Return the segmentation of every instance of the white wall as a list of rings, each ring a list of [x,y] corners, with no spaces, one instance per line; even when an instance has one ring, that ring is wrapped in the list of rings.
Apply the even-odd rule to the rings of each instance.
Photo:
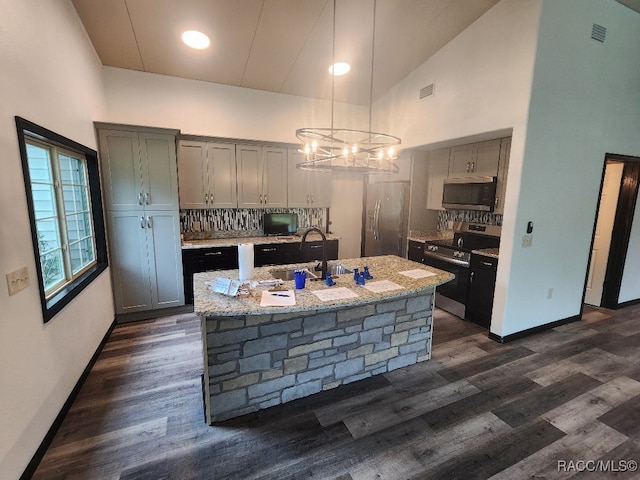
[[[640,72],[640,16],[613,0],[576,0],[554,1],[545,0],[542,8],[530,112],[527,128],[517,209],[505,211],[505,224],[513,232],[508,243],[502,242],[497,296],[502,299],[495,307],[491,331],[502,336],[577,315],[580,311],[602,171],[606,152],[640,156],[640,138],[636,129],[640,122],[640,91],[637,86]],[[523,249],[519,244],[528,220],[534,223],[533,247]],[[602,44],[590,38],[593,23],[607,27],[607,40]],[[511,166],[508,189],[512,187]]]
[[[21,475],[114,319],[109,271],[105,271],[81,294],[45,325],[42,318],[28,215],[14,116],[18,115],[83,144],[95,148],[95,138],[92,121],[104,115],[104,99],[100,65],[70,1],[52,0],[26,1],[0,0],[0,92],[0,143],[2,170],[0,177],[0,217],[3,227],[0,231],[0,270],[2,274],[24,265],[28,268],[31,284],[27,289],[9,297],[4,279],[0,288],[0,424],[0,479],[14,479]]]
[[[619,303],[640,299],[640,275],[637,273],[640,272],[640,202],[637,202],[635,210],[625,264],[623,272],[621,287],[618,300]]]

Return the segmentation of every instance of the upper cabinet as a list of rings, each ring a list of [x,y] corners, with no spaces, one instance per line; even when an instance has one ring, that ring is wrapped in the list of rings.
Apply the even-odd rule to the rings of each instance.
[[[430,210],[442,210],[443,184],[448,175],[449,167],[450,148],[445,148],[429,152],[428,161],[428,186],[427,193],[426,208]]]
[[[178,209],[175,139],[173,135],[154,133],[125,131],[105,129],[99,131],[99,136],[102,164],[103,184],[107,210],[126,210],[142,207],[146,209]]]
[[[229,144],[181,140],[178,146],[178,171],[180,202],[180,209],[233,208],[237,208],[236,179],[236,153],[234,144]]]
[[[511,137],[502,139],[500,154],[500,162],[497,179],[496,194],[494,213],[499,214],[503,214],[504,210],[506,185],[510,155],[511,141]]]
[[[331,175],[327,173],[304,170],[297,168],[297,164],[306,161],[305,154],[295,149],[288,149],[288,207],[294,207],[309,208],[313,207],[324,208],[330,207],[331,199]]]
[[[268,208],[287,207],[287,150],[282,148],[241,145],[237,145],[236,150],[238,169],[238,177],[237,181],[238,191],[238,208]]]
[[[449,172],[449,177],[486,176],[486,177],[497,176],[499,166],[501,143],[501,139],[487,141],[453,147],[450,149]]]

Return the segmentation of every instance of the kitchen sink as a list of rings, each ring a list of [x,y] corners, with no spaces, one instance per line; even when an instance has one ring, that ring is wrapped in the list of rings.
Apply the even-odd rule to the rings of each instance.
[[[332,276],[336,276],[353,273],[353,271],[347,267],[342,264],[337,264],[333,265],[329,265],[328,267],[328,271]]]
[[[295,276],[295,271],[301,269],[275,269],[270,271],[270,273],[274,278],[286,281],[294,280]],[[334,276],[338,276],[352,273],[352,270],[342,264],[335,264],[331,265],[328,265],[328,273]],[[320,270],[314,271],[313,272],[309,269],[303,269],[307,274],[307,279],[312,280],[320,279],[321,275]]]
[[[274,278],[279,279],[285,281],[289,281],[294,280],[295,276],[295,272],[301,270],[301,269],[279,269],[275,270],[271,270],[270,273]],[[319,277],[307,269],[302,269],[307,274],[308,279],[318,278]]]

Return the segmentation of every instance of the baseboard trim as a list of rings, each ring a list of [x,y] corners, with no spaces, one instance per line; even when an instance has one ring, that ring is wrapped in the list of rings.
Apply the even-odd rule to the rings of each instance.
[[[636,300],[632,300],[620,303],[616,305],[615,309],[617,310],[617,309],[635,305],[640,304],[640,299],[634,299]]]
[[[116,324],[116,320],[114,319],[93,355],[61,409],[41,443],[20,478],[20,480],[29,480],[35,473],[40,463],[62,423],[68,413],[80,390],[87,378],[99,355],[102,351],[106,343]]]
[[[560,326],[577,321],[581,320],[581,314],[573,316],[546,324],[538,326],[515,333],[504,336],[500,336],[491,332],[488,334],[488,338],[499,343],[506,343],[521,338],[529,336],[536,333]]]
[[[151,310],[121,314],[116,315],[116,323],[119,324],[153,319],[170,315],[174,315],[193,312],[193,304],[187,304],[182,306]]]

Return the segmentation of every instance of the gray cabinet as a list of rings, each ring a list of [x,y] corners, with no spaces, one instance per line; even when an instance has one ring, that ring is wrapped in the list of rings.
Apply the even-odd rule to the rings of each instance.
[[[304,153],[300,152],[296,149],[288,149],[288,206],[292,207],[311,208],[309,207],[329,208],[331,201],[331,175],[327,173],[302,170],[297,168],[297,164],[306,161]]]
[[[268,208],[287,207],[287,149],[281,148],[262,146],[236,145],[236,150],[238,169],[238,208]]]
[[[99,137],[102,166],[103,188],[107,210],[126,210],[134,208],[147,207],[155,209],[178,209],[175,139],[173,135],[157,133],[127,131],[112,129],[99,130]]]
[[[511,144],[511,137],[502,139],[500,154],[500,162],[497,179],[496,194],[496,199],[494,213],[499,214],[504,214],[505,196],[509,161]]]
[[[183,140],[179,142],[178,153],[178,170],[180,209],[237,208],[236,179],[236,163],[235,144],[230,144]]]
[[[159,210],[146,212],[132,211],[111,211],[108,215],[109,238],[116,313],[122,314],[184,305],[178,213]]]
[[[449,177],[484,176],[496,176],[498,172],[500,153],[501,139],[487,141],[453,147],[450,149],[449,166]]]
[[[445,148],[429,152],[428,160],[428,186],[427,193],[426,208],[430,210],[442,210],[443,184],[448,175],[449,168],[450,148]]]
[[[146,129],[136,131],[123,128],[99,129],[99,145],[108,224],[107,234],[116,314],[122,314],[184,305],[184,300],[178,206],[178,189],[175,138],[174,134],[150,132]]]

